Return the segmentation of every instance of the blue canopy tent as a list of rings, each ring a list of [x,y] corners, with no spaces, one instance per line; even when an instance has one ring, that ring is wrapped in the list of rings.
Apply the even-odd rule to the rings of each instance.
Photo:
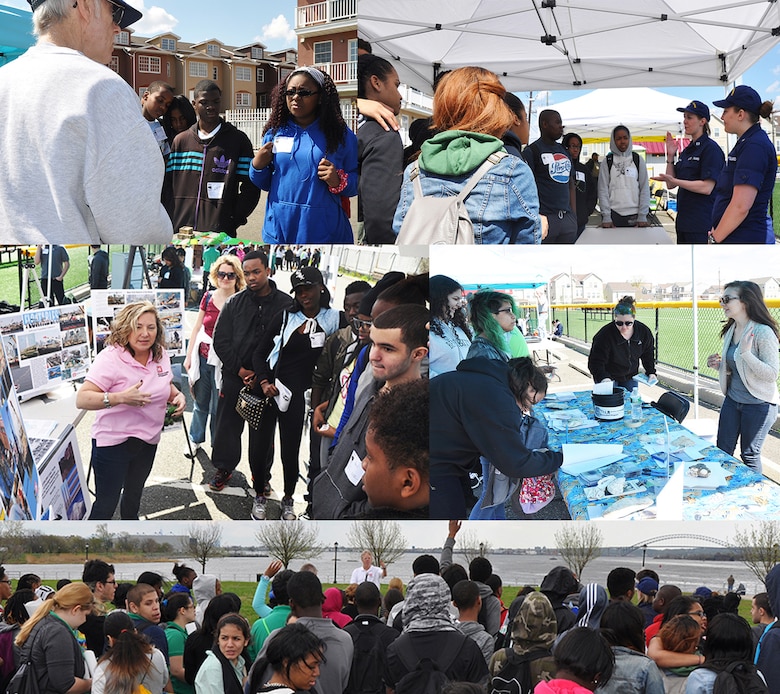
[[[36,42],[32,32],[32,16],[31,12],[10,7],[0,4],[0,67],[18,57]]]

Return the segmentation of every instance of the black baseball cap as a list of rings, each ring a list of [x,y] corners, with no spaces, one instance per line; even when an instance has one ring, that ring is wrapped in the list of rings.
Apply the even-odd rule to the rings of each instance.
[[[324,284],[322,274],[318,268],[310,266],[306,266],[295,271],[291,276],[292,287],[291,292],[294,292],[297,287],[302,286],[320,284]]]
[[[110,4],[120,7],[124,10],[123,16],[119,26],[124,29],[141,19],[143,15],[140,11],[136,9],[123,0],[109,0]],[[44,4],[47,0],[27,0],[30,5],[33,12],[39,7]]]

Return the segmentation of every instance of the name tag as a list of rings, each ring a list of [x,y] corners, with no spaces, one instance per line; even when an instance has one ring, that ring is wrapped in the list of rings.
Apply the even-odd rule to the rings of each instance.
[[[361,457],[353,450],[345,470],[346,476],[353,485],[357,486],[360,482],[364,474]]]
[[[625,174],[627,177],[636,178],[638,177],[638,172],[632,167],[626,169],[626,174]]]
[[[555,160],[553,154],[549,153],[541,153],[541,160],[543,164],[548,165],[554,162]]]
[[[576,171],[575,173],[576,177],[576,180],[581,181],[585,181],[585,173],[580,171]]]
[[[285,136],[275,137],[273,143],[273,153],[288,153],[292,152],[294,138]]]
[[[311,348],[314,349],[323,347],[325,343],[325,332],[317,332],[315,333],[310,333],[310,338]]]
[[[222,199],[224,188],[224,182],[207,182],[207,192],[208,198],[214,200],[218,200]]]

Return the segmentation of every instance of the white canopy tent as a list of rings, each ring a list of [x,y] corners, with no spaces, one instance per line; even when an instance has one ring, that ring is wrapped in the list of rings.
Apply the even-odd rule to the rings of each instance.
[[[728,85],[780,41],[780,3],[764,0],[539,0],[395,0],[359,0],[358,7],[359,36],[371,42],[374,53],[392,61],[402,82],[428,92],[438,71],[477,64],[497,73],[510,91],[590,89],[604,87]]]
[[[678,137],[682,135],[683,114],[675,109],[688,105],[690,99],[675,97],[647,87],[618,89],[598,89],[578,97],[549,106],[561,114],[566,132],[575,132],[581,136],[584,142],[609,141],[612,130],[618,123],[627,126],[634,142],[663,140],[668,130]]]

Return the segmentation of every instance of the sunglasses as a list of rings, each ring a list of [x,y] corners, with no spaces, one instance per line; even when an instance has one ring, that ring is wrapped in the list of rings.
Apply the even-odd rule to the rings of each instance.
[[[301,89],[297,90],[293,89],[288,89],[283,92],[285,97],[290,98],[297,96],[302,98],[306,98],[314,95],[319,93],[319,91],[313,91],[306,89]]]
[[[228,272],[218,271],[216,276],[220,279],[227,279],[232,280],[236,278],[236,273],[232,272]]]
[[[719,298],[719,302],[722,304],[728,304],[730,301],[735,300],[739,300],[739,297],[735,296],[731,296],[725,295],[720,297]]]
[[[616,325],[621,327],[625,325],[625,326],[629,327],[633,325],[635,321],[621,321],[615,320],[617,321],[614,321]]]
[[[125,8],[115,3],[111,0],[107,0],[112,7],[112,20],[114,25],[121,26],[122,19],[124,18]]]
[[[352,323],[353,327],[358,330],[363,329],[367,329],[371,328],[372,324],[372,320],[362,320],[358,318],[353,318]]]

